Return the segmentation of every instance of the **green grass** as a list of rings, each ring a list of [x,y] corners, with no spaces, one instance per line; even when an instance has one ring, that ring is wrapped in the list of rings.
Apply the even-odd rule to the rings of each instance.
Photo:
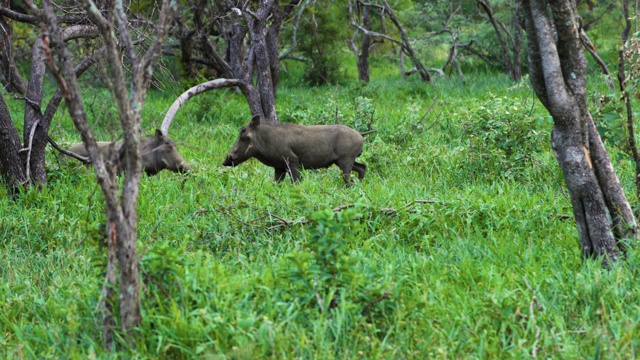
[[[121,340],[119,356],[140,358],[273,359],[524,358],[535,356],[546,358],[633,358],[638,356],[640,294],[636,282],[640,260],[635,250],[616,268],[604,272],[596,261],[581,262],[572,213],[560,171],[549,149],[549,123],[533,121],[540,150],[511,177],[492,156],[507,156],[486,144],[480,149],[470,141],[481,105],[494,110],[496,98],[529,105],[513,114],[514,119],[545,119],[548,115],[533,98],[526,83],[515,86],[503,75],[469,74],[466,83],[454,78],[436,80],[434,86],[421,83],[417,77],[400,80],[388,70],[375,69],[372,83],[308,88],[299,85],[294,65],[277,93],[280,120],[309,124],[333,122],[337,106],[341,123],[359,127],[364,120],[355,118],[357,97],[372,100],[377,134],[368,135],[362,160],[369,165],[365,180],[345,189],[337,168],[304,172],[302,184],[273,183],[273,170],[253,160],[237,168],[222,168],[221,163],[250,114],[242,95],[230,90],[210,92],[194,99],[180,110],[169,133],[196,171],[187,177],[164,172],[141,180],[139,214],[139,247],[143,282],[143,319],[133,351]],[[42,192],[29,191],[13,202],[0,193],[0,356],[8,358],[62,358],[113,357],[102,348],[98,302],[105,269],[106,253],[102,240],[103,202],[92,171],[50,152],[48,161],[50,182]],[[106,91],[97,89],[84,100],[92,104],[91,121],[101,126],[97,136],[108,140],[117,135],[116,108]],[[169,86],[164,91],[152,90],[145,105],[144,130],[150,134],[180,90]],[[66,146],[80,140],[67,114],[58,113],[50,135]],[[631,162],[615,155],[617,171],[630,194],[633,190]],[[20,119],[21,103],[9,100],[13,115]],[[437,95],[436,106],[423,122],[419,122]],[[323,210],[354,204],[338,214]],[[334,259],[330,266],[318,266],[326,259]]]

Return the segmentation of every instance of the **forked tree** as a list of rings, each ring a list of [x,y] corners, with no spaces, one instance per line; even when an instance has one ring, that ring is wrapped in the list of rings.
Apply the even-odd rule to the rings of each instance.
[[[122,146],[103,156],[99,151],[83,104],[81,90],[71,61],[72,57],[63,39],[65,29],[59,24],[55,6],[51,0],[43,0],[41,9],[34,9],[46,35],[43,46],[48,68],[52,72],[65,99],[69,113],[88,151],[106,203],[106,236],[108,252],[108,267],[100,305],[103,315],[103,334],[106,347],[113,348],[115,320],[112,315],[112,305],[116,303],[114,292],[116,281],[116,261],[120,273],[119,298],[120,325],[125,336],[133,346],[133,328],[140,324],[140,281],[136,246],[138,217],[137,209],[141,171],[141,113],[154,68],[161,51],[162,44],[176,6],[175,1],[163,0],[154,22],[154,34],[148,39],[140,30],[130,31],[126,5],[120,0],[109,2],[102,8],[91,0],[84,1],[84,13],[98,29],[105,46],[111,82],[110,86],[117,104],[118,113],[124,141]],[[116,166],[125,170],[125,176],[121,189],[116,180]],[[136,45],[148,41],[146,51],[142,52]],[[126,74],[123,59],[127,61],[130,74]],[[133,32],[144,38],[132,37]],[[119,156],[123,151],[124,157]]]
[[[177,100],[182,104],[195,95],[214,88],[237,86],[245,97],[252,115],[259,115],[273,123],[278,123],[275,100],[279,79],[279,36],[281,27],[285,19],[300,4],[301,0],[292,0],[282,6],[279,0],[267,0],[259,2],[251,2],[236,0],[225,1],[217,0],[210,3],[202,0],[198,1],[189,1],[190,8],[182,12],[191,16],[194,28],[189,28],[184,20],[179,21],[181,28],[180,32],[182,59],[191,59],[214,69],[220,79],[203,83],[188,90]],[[167,134],[171,121],[166,118],[161,129]],[[188,70],[191,65],[182,63]]]
[[[570,196],[577,227],[583,258],[602,258],[604,268],[610,266],[624,254],[628,245],[638,240],[638,227],[630,206],[588,109],[586,86],[586,61],[580,38],[581,23],[574,1],[522,0],[528,43],[529,71],[531,82],[536,95],[552,116],[554,121],[551,141],[555,155],[563,172]]]
[[[401,50],[401,60],[404,53],[412,60],[415,67],[405,73],[404,68],[404,64],[402,64],[402,71],[406,74],[418,73],[423,81],[428,82],[432,80],[428,70],[418,56],[412,45],[412,41],[408,36],[406,32],[389,3],[385,0],[377,1],[369,1],[353,0],[349,2],[349,16],[351,25],[357,29],[350,43],[352,51],[356,54],[360,81],[368,82],[369,68],[369,54],[370,48],[375,42],[375,40],[387,40],[399,45]],[[373,14],[378,14],[383,24],[388,18],[397,30],[400,36],[399,40],[385,33],[372,31],[371,18]],[[355,39],[361,36],[361,41],[360,48],[357,47]]]
[[[0,55],[2,62],[0,77],[4,87],[10,94],[24,102],[23,133],[21,138],[13,122],[18,119],[12,118],[4,98],[0,95],[0,170],[9,194],[15,194],[19,189],[34,185],[39,187],[45,185],[47,181],[45,162],[45,153],[50,125],[62,99],[62,93],[58,90],[45,103],[45,93],[43,85],[46,69],[45,43],[47,39],[44,32],[40,32],[31,46],[31,66],[26,80],[21,74],[16,66],[13,31],[14,24],[19,23],[26,24],[37,29],[39,20],[36,16],[9,9],[10,1],[0,0]],[[89,22],[86,16],[73,16],[63,15],[57,17],[57,21],[65,26],[60,35],[60,41],[67,42],[82,39],[91,39],[98,36],[98,28]],[[78,62],[74,70],[77,78],[93,65],[105,56],[106,52],[104,48],[90,54]]]

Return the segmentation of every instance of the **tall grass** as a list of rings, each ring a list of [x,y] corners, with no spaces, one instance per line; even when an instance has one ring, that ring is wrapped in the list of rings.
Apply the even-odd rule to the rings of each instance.
[[[0,354],[7,358],[73,358],[104,357],[245,359],[268,358],[350,359],[355,358],[586,358],[637,358],[640,314],[640,291],[636,285],[639,260],[635,249],[621,265],[604,272],[596,261],[580,261],[577,234],[563,180],[548,145],[550,124],[525,83],[514,85],[501,75],[469,74],[466,81],[438,78],[432,86],[415,78],[401,79],[388,70],[376,69],[371,84],[362,85],[350,80],[343,85],[312,88],[298,86],[299,75],[293,65],[277,93],[280,120],[308,124],[336,121],[356,127],[369,122],[355,116],[367,100],[376,133],[367,136],[362,161],[369,165],[365,180],[345,189],[337,168],[304,172],[301,184],[273,183],[273,171],[254,160],[236,168],[223,168],[220,164],[250,114],[242,95],[232,90],[211,92],[194,99],[179,111],[169,133],[196,171],[185,177],[165,172],[141,180],[139,239],[143,288],[143,319],[134,350],[121,341],[118,354],[107,354],[101,344],[100,315],[96,310],[105,269],[103,200],[91,170],[50,152],[48,162],[50,182],[42,192],[28,191],[13,203],[0,193]],[[505,109],[494,99],[508,99],[515,128],[522,120],[541,136],[527,138],[535,148],[513,177],[490,160],[501,153],[501,146],[474,142],[474,131],[494,131],[497,145],[514,129],[498,130],[477,122],[481,106],[497,113]],[[98,89],[87,97],[93,99],[92,121],[101,125],[98,135],[106,140],[115,137],[115,107],[108,94]],[[169,87],[149,93],[143,126],[148,133],[160,125],[163,113],[181,90]],[[52,136],[65,145],[80,141],[67,115],[60,111],[52,128]],[[614,155],[621,178],[629,191],[633,188],[631,164]],[[19,118],[20,106],[12,103],[12,113]],[[433,111],[426,112],[437,96]]]

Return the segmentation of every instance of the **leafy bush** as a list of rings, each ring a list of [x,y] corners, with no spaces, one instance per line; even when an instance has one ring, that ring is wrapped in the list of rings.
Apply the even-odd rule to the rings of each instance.
[[[467,120],[462,125],[463,131],[469,142],[469,146],[465,149],[462,161],[466,170],[478,177],[518,179],[528,174],[526,170],[536,166],[536,156],[542,152],[544,142],[549,140],[549,134],[541,126],[546,122],[550,122],[549,118],[536,118],[520,99],[515,99],[507,97],[493,96],[488,100],[484,101],[478,106],[470,109]]]
[[[315,211],[300,201],[308,213],[309,227],[304,248],[285,255],[288,265],[283,268],[282,276],[297,285],[290,290],[292,298],[298,302],[322,313],[328,313],[342,305],[355,310],[351,312],[367,317],[370,314],[388,309],[388,304],[383,301],[390,296],[376,279],[380,276],[376,270],[366,266],[357,250],[358,244],[366,234],[361,223],[366,210],[363,205],[357,204],[341,211],[335,211],[327,208]]]

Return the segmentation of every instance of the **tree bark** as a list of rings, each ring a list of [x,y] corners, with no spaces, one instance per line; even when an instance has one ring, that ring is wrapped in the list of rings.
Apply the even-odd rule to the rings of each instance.
[[[588,110],[586,98],[586,61],[579,37],[579,24],[576,10],[571,2],[551,2],[548,9],[545,0],[524,0],[524,7],[526,30],[529,36],[528,50],[530,79],[535,93],[554,119],[554,128],[552,134],[552,146],[568,187],[576,220],[583,258],[602,258],[604,268],[616,262],[624,248],[624,240],[638,238],[637,225],[628,202],[591,118]],[[549,17],[549,9],[553,16],[553,24]],[[554,37],[553,25],[556,33]]]
[[[9,195],[13,196],[27,183],[27,179],[23,169],[23,165],[18,154],[22,146],[16,129],[12,121],[10,114],[3,97],[0,93],[0,171]]]
[[[42,186],[46,184],[45,153],[45,149],[47,142],[47,132],[43,132],[42,115],[41,107],[43,94],[42,92],[45,69],[43,45],[43,38],[44,34],[38,36],[32,48],[31,63],[31,67],[25,100],[25,109],[23,135],[23,141],[30,154],[30,161],[25,165],[29,167],[30,179],[34,185]],[[33,131],[33,137],[30,136]]]

